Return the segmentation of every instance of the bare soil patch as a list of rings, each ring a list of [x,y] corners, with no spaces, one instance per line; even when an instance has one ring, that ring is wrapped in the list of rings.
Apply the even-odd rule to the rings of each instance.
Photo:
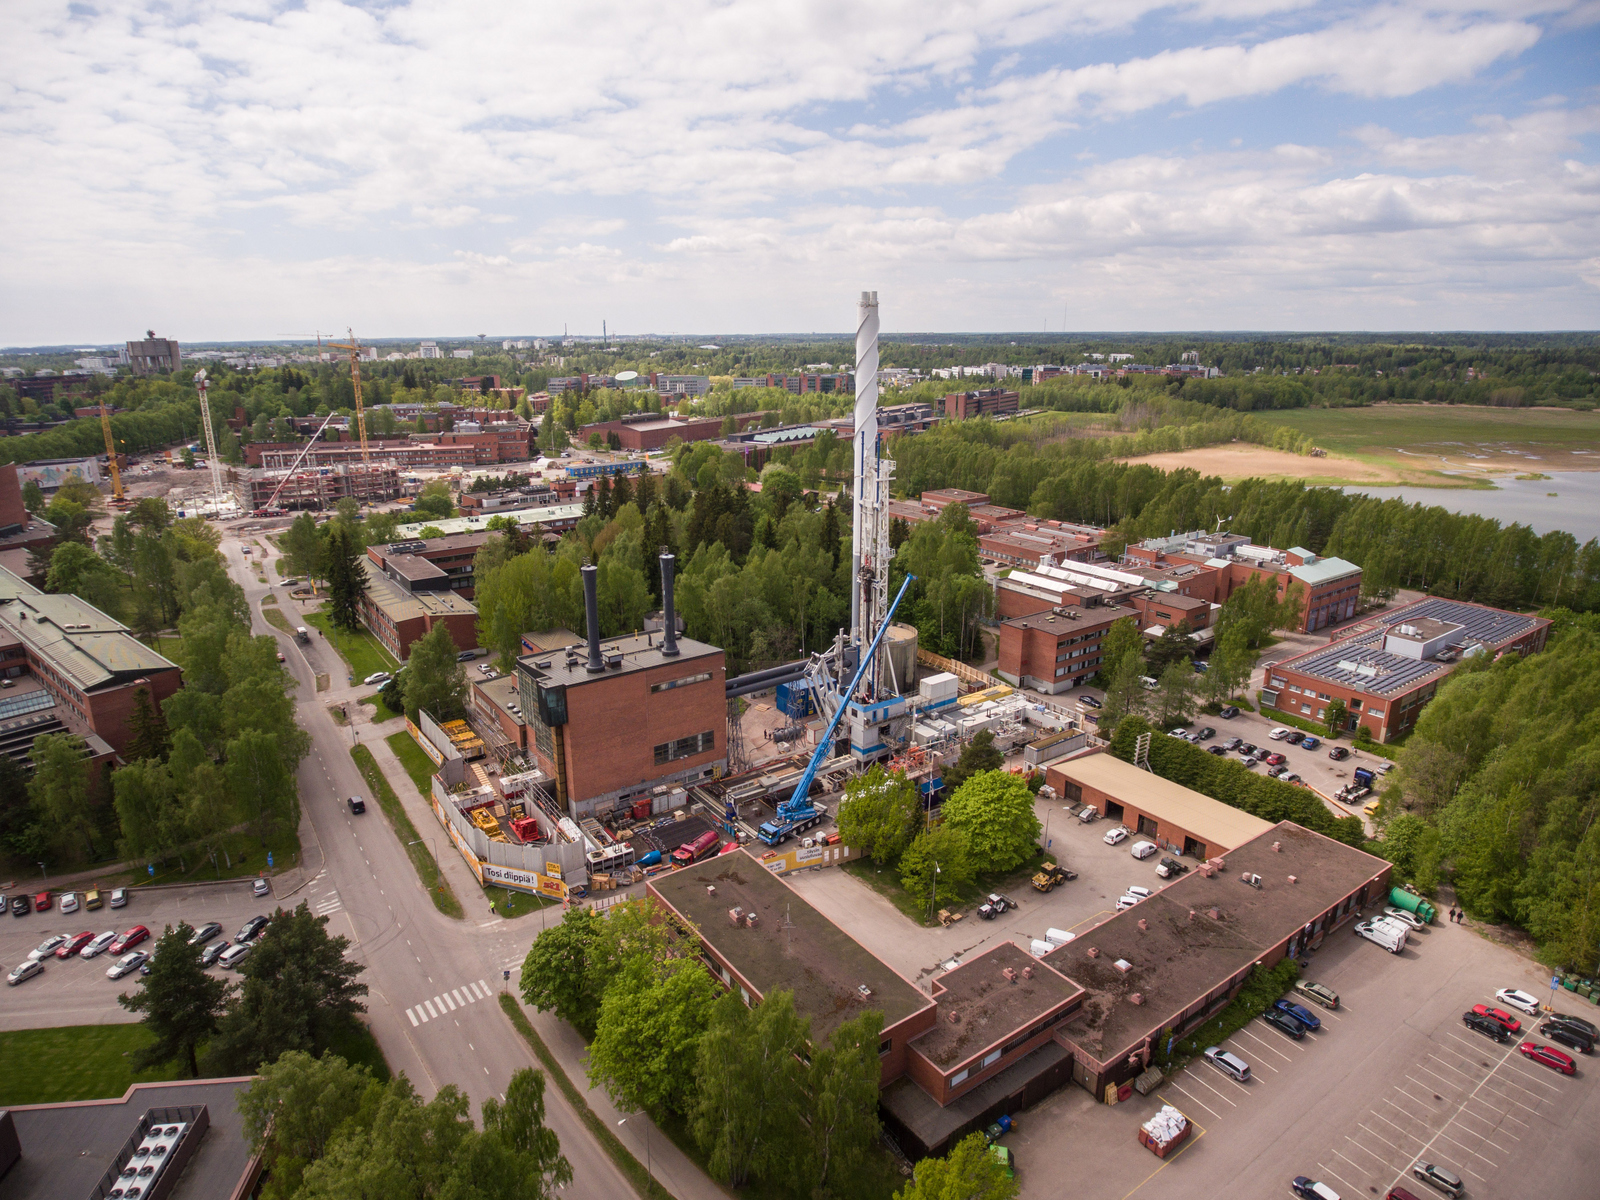
[[[1231,480],[1255,477],[1385,483],[1408,482],[1407,474],[1393,468],[1338,456],[1310,457],[1243,443],[1230,444],[1143,456],[1122,461],[1145,463],[1164,470],[1186,468]]]

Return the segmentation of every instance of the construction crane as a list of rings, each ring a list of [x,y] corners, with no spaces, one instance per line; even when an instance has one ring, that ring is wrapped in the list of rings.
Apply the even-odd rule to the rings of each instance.
[[[103,398],[99,404],[101,421],[113,486],[113,494],[112,507],[119,508],[127,507],[130,502],[125,497],[121,479],[117,453],[108,411]]]
[[[266,516],[271,514],[280,493],[298,469],[308,454],[317,443],[335,413],[330,412],[295,459],[265,505],[255,511],[254,516]]]
[[[200,403],[200,413],[207,451],[207,462],[212,484],[213,516],[220,518],[223,508],[224,483],[222,465],[216,442],[208,396],[208,379],[205,370],[201,369],[193,376]]]
[[[350,339],[347,343],[325,343],[329,349],[343,349],[349,352],[356,415],[363,468],[370,468],[368,438],[362,396],[362,386],[359,365],[359,353],[362,348],[353,335],[353,330],[346,328]],[[319,349],[322,344],[319,337]]]

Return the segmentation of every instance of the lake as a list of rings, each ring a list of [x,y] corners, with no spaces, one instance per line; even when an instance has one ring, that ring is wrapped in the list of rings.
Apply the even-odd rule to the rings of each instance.
[[[1540,535],[1560,528],[1574,535],[1580,544],[1600,536],[1600,472],[1558,472],[1546,480],[1518,480],[1511,477],[1497,478],[1495,489],[1445,489],[1421,487],[1346,487],[1347,494],[1365,494],[1381,499],[1397,497],[1411,503],[1440,506],[1452,512],[1474,514],[1496,519],[1503,525],[1522,523]]]

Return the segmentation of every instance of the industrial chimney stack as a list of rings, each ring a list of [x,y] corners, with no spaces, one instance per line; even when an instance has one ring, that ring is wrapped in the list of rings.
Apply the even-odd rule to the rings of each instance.
[[[659,557],[662,592],[664,625],[661,652],[663,657],[676,657],[679,653],[676,638],[676,622],[673,593],[674,581],[674,557],[663,545]]]
[[[586,670],[590,674],[603,673],[604,665],[600,650],[599,622],[597,592],[597,568],[587,561],[581,568],[586,616],[588,659]]]

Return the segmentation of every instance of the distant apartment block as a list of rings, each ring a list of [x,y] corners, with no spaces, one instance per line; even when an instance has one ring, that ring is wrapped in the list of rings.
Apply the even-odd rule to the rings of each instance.
[[[709,376],[689,375],[671,375],[651,372],[649,378],[651,384],[660,395],[686,396],[695,397],[707,394],[711,391],[712,385]]]
[[[420,343],[419,352],[419,357],[425,359],[435,359],[442,358],[443,356],[436,342],[430,341],[424,341]]]

